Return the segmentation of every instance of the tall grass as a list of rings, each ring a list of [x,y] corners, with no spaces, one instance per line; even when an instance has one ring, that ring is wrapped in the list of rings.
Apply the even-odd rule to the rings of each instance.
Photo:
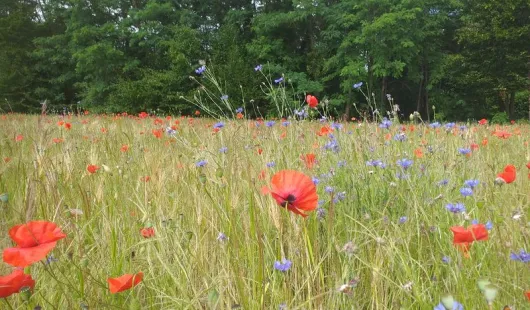
[[[402,142],[391,139],[402,129],[397,124],[385,130],[369,123],[344,123],[332,133],[340,149],[336,153],[323,147],[332,138],[315,134],[324,123],[296,120],[284,127],[280,121],[270,128],[247,120],[230,120],[217,134],[211,129],[216,120],[203,118],[161,118],[162,123],[155,124],[155,118],[108,116],[71,116],[63,120],[72,124],[70,131],[58,125],[59,116],[42,117],[11,114],[0,116],[0,193],[7,193],[10,201],[0,204],[0,244],[2,249],[13,246],[7,232],[11,226],[37,219],[53,221],[68,235],[52,253],[55,259],[26,268],[38,282],[32,293],[14,295],[0,302],[0,308],[29,309],[38,305],[46,309],[187,309],[276,309],[284,304],[290,309],[432,309],[444,294],[450,293],[468,309],[485,309],[487,305],[477,286],[477,280],[486,277],[501,290],[492,308],[499,309],[508,303],[521,310],[529,305],[522,293],[530,288],[529,264],[509,260],[510,252],[525,248],[530,251],[529,194],[530,182],[526,176],[528,126],[510,126],[508,130],[516,133],[507,140],[489,136],[493,127],[471,126],[465,130],[434,129],[421,125],[406,131],[407,139]],[[319,210],[304,219],[276,205],[272,198],[260,193],[273,174],[282,169],[298,170],[321,180],[317,187],[322,203]],[[488,241],[473,243],[468,259],[452,245],[451,225],[469,225],[472,219],[494,223]],[[112,296],[107,289],[106,278],[143,271],[145,276],[140,286]],[[495,176],[509,163],[515,164],[519,174],[515,183],[494,187]],[[462,197],[459,191],[466,179],[477,179],[481,181],[471,197]],[[486,135],[490,142],[467,156],[460,155],[456,149],[482,141]],[[151,131],[174,125],[179,121],[177,134],[156,138]],[[310,171],[299,158],[306,153],[316,153],[319,164]],[[466,215],[447,212],[445,204],[463,201],[467,209]],[[291,269],[284,273],[273,269],[274,262],[283,258],[293,261]],[[402,158],[415,159],[412,167],[404,171],[395,163]],[[140,228],[154,226],[155,237],[143,239]],[[366,166],[366,161],[378,159],[387,164],[386,168]],[[89,174],[86,168],[90,163],[102,167],[96,174]],[[12,268],[1,262],[0,275],[9,274]],[[423,158],[415,158],[413,151],[418,148],[423,149]],[[204,167],[195,167],[199,160],[208,161]],[[266,171],[266,179],[257,178],[262,169]],[[406,179],[396,178],[397,173],[409,174]],[[437,185],[443,178],[449,180],[446,186]],[[64,142],[54,143],[52,138],[63,138]],[[121,152],[122,145],[129,145],[128,151]],[[20,134],[24,136],[21,142],[14,139]],[[218,151],[223,147],[229,148],[225,154]],[[450,257],[450,262],[442,262],[444,256]],[[222,232],[228,239],[217,238]]]

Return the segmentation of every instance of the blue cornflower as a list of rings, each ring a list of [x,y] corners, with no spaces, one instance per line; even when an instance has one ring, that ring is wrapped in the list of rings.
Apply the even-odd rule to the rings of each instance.
[[[320,180],[316,177],[313,176],[312,179],[312,181],[314,185],[318,185],[320,182]]]
[[[201,160],[197,162],[196,163],[196,167],[202,167],[206,166],[207,162],[206,160]]]
[[[458,151],[461,155],[467,155],[471,153],[471,149],[467,148],[459,148]]]
[[[222,100],[228,100],[229,96],[228,98],[228,95],[223,95],[219,98]]]
[[[281,303],[278,308],[278,310],[287,310],[287,305],[284,301],[284,303]]]
[[[461,131],[465,131],[467,128],[467,126],[466,125],[463,125],[459,126],[459,128]]]
[[[224,242],[224,241],[228,240],[228,238],[224,233],[220,232],[219,233],[216,239],[218,240],[216,241]]]
[[[399,223],[401,224],[405,224],[403,223],[407,222],[408,218],[405,216],[403,216],[399,218]]]
[[[334,192],[334,188],[331,186],[327,186],[326,185],[325,190],[327,193],[332,193]]]
[[[492,230],[493,226],[492,222],[491,221],[487,221],[485,225],[485,228],[488,230]]]
[[[384,168],[386,167],[386,163],[385,165],[381,160],[370,160],[372,161],[367,161],[366,164],[368,166],[370,166]]]
[[[406,173],[402,173],[398,172],[397,174],[396,172],[396,178],[401,180],[408,179],[410,176],[410,174]]]
[[[302,119],[308,117],[308,114],[307,109],[303,108],[305,109],[297,110],[296,109],[292,112],[300,118]]]
[[[451,122],[446,124],[445,123],[445,128],[448,130],[453,128],[457,125],[453,122]]]
[[[431,128],[439,128],[441,126],[439,122],[435,122],[433,123],[432,123],[428,126]]]
[[[439,186],[444,186],[448,184],[449,182],[449,180],[448,179],[444,179],[440,181],[436,184]]]
[[[338,144],[337,140],[333,139],[330,139],[323,147],[324,149],[334,151],[332,152],[338,153],[340,149]]]
[[[460,203],[452,204],[454,203],[450,203],[445,206],[447,210],[455,214],[463,212],[467,211],[464,205],[465,204]]]
[[[526,252],[525,250],[521,249],[519,254],[515,253],[512,252],[510,256],[511,259],[515,261],[519,261],[525,263],[530,263],[530,252]]]
[[[279,261],[275,261],[274,264],[274,268],[279,271],[284,272],[288,271],[291,267],[292,263],[291,261],[284,258],[282,258],[281,262]]]
[[[282,126],[286,127],[290,125],[290,122],[288,121],[283,121],[282,124]]]
[[[320,221],[324,219],[327,213],[326,209],[322,208],[323,207],[318,207],[316,210],[316,215],[318,220]],[[319,200],[319,206],[321,205]]]
[[[219,129],[224,127],[226,125],[222,122],[219,122],[215,124],[214,123],[213,128]]]
[[[219,150],[220,153],[227,153],[228,149],[227,147],[221,147]]]
[[[480,184],[480,181],[478,180],[471,179],[469,180],[464,181],[464,185],[473,189],[474,188]]]
[[[392,121],[388,120],[385,116],[379,126],[380,128],[384,128],[388,129],[392,124]]]
[[[206,69],[205,65],[202,66],[195,70],[196,74],[201,75]]]
[[[167,127],[166,130],[166,134],[169,136],[174,136],[176,134],[176,130],[170,127]]]
[[[280,77],[280,78],[274,80],[274,83],[277,84],[281,83],[284,79],[282,78],[284,77]]]
[[[332,128],[338,130],[342,129],[343,127],[343,125],[342,124],[333,122],[331,125]]]
[[[471,222],[472,225],[476,225],[480,223],[479,222],[477,219],[473,219]]]
[[[451,262],[451,258],[447,256],[443,256],[442,258],[442,262],[446,264],[450,263]]]
[[[342,201],[343,200],[346,198],[346,192],[337,192],[335,196],[338,201]]]
[[[266,124],[267,127],[273,127],[274,126],[276,122],[274,121],[267,121]]]
[[[355,89],[359,89],[363,84],[363,82],[359,82],[353,85],[354,90]]]
[[[321,118],[319,120],[320,123],[325,123],[327,121],[327,117],[325,116],[321,116]]]
[[[238,113],[242,113],[243,111],[243,109],[244,108],[240,107],[236,109],[235,112]]]
[[[396,163],[404,169],[408,169],[413,163],[413,160],[410,160],[405,158],[403,159],[399,159]]]
[[[472,188],[466,187],[464,187],[460,189],[460,193],[465,197],[474,195],[473,194],[473,192]]]
[[[262,66],[263,65],[259,64],[253,69],[257,72],[257,71],[261,71],[262,70]]]
[[[448,309],[442,304],[444,303],[440,303],[436,306],[435,306],[433,310],[464,310],[463,305],[456,301],[455,302],[454,300],[452,309]]]
[[[393,139],[396,141],[400,141],[402,142],[407,140],[407,137],[405,133],[399,133],[395,135]]]
[[[46,259],[46,260],[45,264],[48,265],[52,264],[51,263],[59,261],[59,259],[56,259],[53,255],[49,255]]]
[[[346,160],[340,160],[337,164],[337,165],[339,168],[342,167],[346,166],[346,162],[347,164]]]
[[[269,168],[271,168],[275,167],[275,162],[270,162],[265,165]]]

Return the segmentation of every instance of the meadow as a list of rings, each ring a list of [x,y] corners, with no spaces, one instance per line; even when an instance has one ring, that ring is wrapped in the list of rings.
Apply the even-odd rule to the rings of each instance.
[[[530,171],[529,124],[449,123],[346,122],[336,123],[331,120],[278,120],[214,119],[200,116],[174,117],[143,115],[0,115],[0,246],[4,252],[0,275],[0,309],[504,309],[530,309]],[[306,207],[307,218],[296,213],[286,196],[283,204],[274,198],[273,175],[300,172],[314,183],[319,202]],[[44,243],[29,241],[21,236],[31,229],[47,231],[32,238],[50,238]],[[50,244],[49,250],[21,254],[21,248],[41,247]],[[6,276],[14,272],[21,278],[14,290]],[[9,234],[13,227],[28,223],[18,237]],[[287,184],[283,190],[302,191]],[[22,259],[39,260],[25,266]],[[17,253],[17,260],[5,253]]]

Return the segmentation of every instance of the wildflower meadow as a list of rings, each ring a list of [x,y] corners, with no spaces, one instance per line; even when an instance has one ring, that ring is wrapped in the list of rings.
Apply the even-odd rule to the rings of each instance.
[[[528,309],[530,305],[530,169],[529,126],[525,124],[491,125],[485,119],[479,123],[399,123],[393,120],[336,122],[326,118],[245,119],[245,110],[239,109],[234,119],[216,119],[199,115],[178,117],[142,114],[93,115],[89,113],[62,115],[40,115],[4,114],[0,116],[0,236],[3,258],[0,268],[0,309]],[[308,97],[309,109],[317,109],[318,99]]]

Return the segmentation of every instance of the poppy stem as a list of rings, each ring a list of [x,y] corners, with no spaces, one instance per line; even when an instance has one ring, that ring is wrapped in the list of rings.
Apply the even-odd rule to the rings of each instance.
[[[7,298],[4,298],[4,299],[10,310],[14,310],[14,309],[10,303],[9,302]]]

